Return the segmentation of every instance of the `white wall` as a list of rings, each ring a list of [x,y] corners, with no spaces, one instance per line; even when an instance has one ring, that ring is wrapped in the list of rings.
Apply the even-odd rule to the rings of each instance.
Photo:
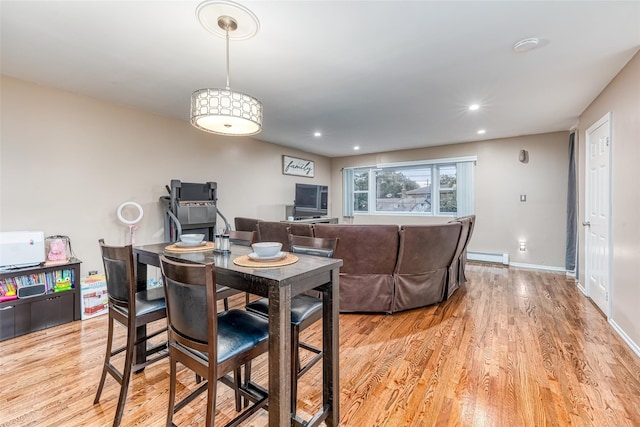
[[[579,181],[581,189],[579,221],[584,221],[585,145],[587,129],[608,112],[612,113],[611,171],[612,223],[612,236],[610,306],[610,320],[626,339],[634,343],[635,350],[640,355],[640,311],[638,307],[640,303],[640,198],[638,170],[640,163],[640,51],[627,64],[613,80],[582,114],[579,123]],[[580,243],[579,280],[585,285],[584,270],[584,231],[580,229]]]
[[[186,121],[175,120],[2,76],[1,84],[0,179],[0,231],[42,230],[48,235],[60,234],[70,236],[74,252],[83,262],[81,269],[83,276],[91,270],[103,270],[97,242],[101,237],[111,244],[126,244],[129,230],[117,220],[116,211],[122,202],[133,201],[142,204],[145,216],[136,233],[137,244],[163,242],[163,215],[158,198],[167,195],[165,188],[172,178],[187,182],[218,182],[218,207],[231,223],[235,216],[256,217],[269,220],[285,219],[284,205],[293,203],[295,182],[310,182],[327,185],[330,181],[330,162],[327,158],[248,138],[215,136],[195,129]],[[315,179],[282,175],[282,158],[284,154],[315,160]]]
[[[471,156],[477,156],[475,179],[475,201],[476,223],[469,249],[475,252],[509,254],[510,262],[563,269],[565,264],[565,245],[567,181],[568,177],[568,132],[552,133],[466,143],[332,159],[332,188],[338,190],[331,193],[334,216],[342,215],[341,169],[345,167],[366,166],[386,163]],[[355,215],[353,223],[417,224],[447,222],[451,217],[420,217],[368,215]],[[529,163],[520,163],[519,158],[520,149],[526,149],[529,153]],[[520,239],[527,240],[527,251],[521,253],[518,246]],[[520,194],[526,194],[527,202],[520,202]]]

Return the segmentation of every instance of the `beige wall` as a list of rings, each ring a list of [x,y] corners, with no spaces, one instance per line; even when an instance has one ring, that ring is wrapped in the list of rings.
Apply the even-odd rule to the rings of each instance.
[[[341,169],[345,167],[367,166],[385,163],[470,156],[477,156],[475,179],[475,202],[477,221],[473,237],[469,247],[471,251],[488,253],[509,254],[511,262],[564,269],[565,253],[566,206],[568,163],[568,132],[552,133],[392,152],[370,155],[352,156],[332,159],[331,164],[332,171],[331,194],[334,215],[342,215]],[[413,224],[447,222],[451,217],[424,217],[356,215],[352,223]],[[519,163],[519,151],[525,148],[529,153],[529,163]],[[521,238],[527,240],[527,252],[519,252],[518,243]],[[526,194],[527,202],[520,202],[519,194]]]
[[[165,187],[173,178],[188,182],[217,181],[220,210],[229,218],[246,216],[277,220],[284,216],[284,205],[292,203],[295,181],[330,184],[330,215],[342,215],[341,168],[391,162],[477,155],[476,184],[477,227],[470,247],[471,251],[510,254],[512,262],[561,267],[564,263],[567,157],[568,132],[563,132],[359,156],[330,159],[247,138],[225,138],[197,131],[184,121],[174,120],[2,76],[0,83],[0,231],[43,230],[45,235],[60,234],[70,235],[76,255],[82,260],[82,275],[91,270],[102,270],[96,239],[102,237],[115,244],[125,244],[128,230],[116,218],[116,208],[126,200],[141,203],[146,213],[137,233],[137,243],[161,242],[163,238],[162,212],[157,198],[166,195]],[[640,193],[636,189],[638,180],[635,169],[640,160],[640,53],[636,55],[580,117],[579,152],[580,222],[584,211],[584,130],[609,111],[613,112],[612,186],[613,210],[612,299],[611,320],[637,347],[640,342],[640,285],[637,267],[640,263]],[[299,178],[281,175],[281,157],[284,153],[316,161],[316,179]],[[355,223],[418,223],[443,222],[449,218],[417,218],[377,216],[357,216]],[[580,233],[579,279],[584,283],[584,242]],[[527,149],[531,155],[529,164],[518,163],[518,150]],[[520,237],[528,240],[528,251],[522,254],[516,247]],[[528,202],[519,203],[519,194],[527,194]]]
[[[165,188],[172,178],[188,182],[217,181],[219,207],[228,219],[239,216],[278,220],[284,218],[284,205],[293,203],[294,182],[313,182],[330,185],[330,214],[341,216],[341,167],[411,160],[477,155],[476,184],[476,210],[478,221],[471,247],[472,251],[510,254],[512,262],[559,267],[564,266],[564,217],[566,193],[567,133],[563,132],[361,156],[330,159],[251,139],[220,137],[195,130],[185,121],[174,120],[2,76],[2,103],[0,153],[0,230],[44,230],[45,235],[60,234],[70,235],[75,253],[83,262],[82,271],[102,270],[96,241],[101,237],[112,243],[125,243],[129,230],[116,219],[116,209],[122,202],[135,201],[143,205],[145,216],[136,234],[138,244],[163,241],[163,217],[158,198],[167,194]],[[282,153],[316,160],[316,177],[312,179],[281,175]],[[356,223],[420,223],[445,221],[450,218],[358,217]],[[531,157],[528,164],[518,162],[519,149],[527,149]],[[528,252],[517,251],[517,243],[522,237],[528,241]],[[527,203],[519,203],[519,194],[527,194]]]
[[[82,275],[91,270],[102,270],[97,241],[100,237],[113,244],[125,244],[129,229],[118,221],[116,211],[122,202],[133,201],[143,205],[144,217],[136,234],[137,243],[163,242],[163,216],[158,198],[167,195],[165,188],[173,178],[188,182],[218,182],[218,207],[231,222],[236,215],[276,220],[284,219],[284,205],[293,203],[295,182],[312,182],[329,185],[330,159],[247,138],[221,137],[195,130],[188,122],[170,119],[2,76],[1,84],[0,183],[0,231],[42,230],[48,235],[61,234],[70,236],[74,252],[82,261]],[[282,154],[315,160],[316,174],[314,179],[282,175]]]
[[[638,170],[640,163],[640,53],[636,53],[632,59],[582,114],[579,123],[579,185],[582,190],[579,210],[580,222],[584,220],[584,176],[586,129],[610,111],[612,114],[611,128],[612,134],[611,152],[612,250],[610,301],[610,319],[636,346],[636,352],[640,347],[640,275],[639,271],[640,261],[640,198]],[[579,235],[580,239],[579,281],[584,284],[584,233],[581,228]]]

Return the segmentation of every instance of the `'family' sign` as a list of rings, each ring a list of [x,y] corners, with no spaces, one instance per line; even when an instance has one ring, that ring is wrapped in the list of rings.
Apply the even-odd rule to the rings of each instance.
[[[314,161],[297,158],[283,155],[283,174],[294,175],[299,176],[310,177],[314,177]]]

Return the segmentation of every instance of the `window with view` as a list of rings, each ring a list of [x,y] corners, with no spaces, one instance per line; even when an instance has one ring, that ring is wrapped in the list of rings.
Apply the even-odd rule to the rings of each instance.
[[[473,213],[473,169],[476,158],[464,158],[433,161],[403,163],[346,169],[344,175],[344,192],[345,216],[356,214],[388,214],[461,216]]]

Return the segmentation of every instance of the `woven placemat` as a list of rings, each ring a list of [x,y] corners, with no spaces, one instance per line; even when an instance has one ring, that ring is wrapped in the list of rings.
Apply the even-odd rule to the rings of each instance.
[[[209,251],[213,250],[215,246],[213,242],[206,242],[206,244],[201,246],[185,247],[178,246],[175,244],[169,245],[165,247],[165,251],[168,251],[178,253],[185,253],[202,252]]]
[[[290,253],[287,253],[286,256],[278,260],[272,261],[255,261],[251,259],[246,255],[240,256],[233,260],[234,264],[244,267],[259,268],[271,268],[280,267],[288,265],[293,264],[298,261],[298,257]]]

